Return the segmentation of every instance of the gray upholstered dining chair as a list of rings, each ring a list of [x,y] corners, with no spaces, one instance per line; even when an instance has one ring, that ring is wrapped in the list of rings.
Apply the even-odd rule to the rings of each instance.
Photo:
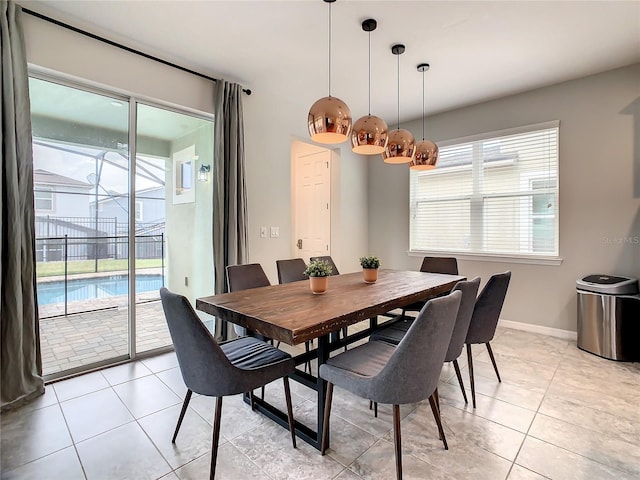
[[[251,391],[279,378],[283,378],[289,425],[294,449],[296,445],[288,376],[294,372],[294,362],[290,355],[277,349],[262,341],[252,337],[242,337],[219,345],[197,315],[186,297],[171,292],[165,288],[161,288],[160,295],[165,315],[183,379],[188,388],[172,440],[175,442],[193,392],[202,395],[216,397],[216,404],[213,427],[210,479],[214,479],[217,458],[223,397]]]
[[[419,272],[430,273],[436,273],[443,274],[458,275],[459,271],[458,270],[457,259],[454,257],[440,257],[424,256]],[[426,302],[422,301],[419,301],[402,308],[402,316],[404,317],[408,311],[415,312],[419,312]]]
[[[282,284],[305,280],[309,278],[304,272],[307,266],[303,259],[299,258],[293,258],[295,259],[276,260],[276,264],[279,283]],[[307,370],[311,373],[311,362],[309,359],[305,364],[305,373]],[[305,341],[305,348],[306,352],[309,352],[312,341]]]
[[[294,259],[276,260],[276,264],[279,284],[283,284],[298,281],[305,280],[309,278],[304,272],[307,266],[302,258],[292,258]]]
[[[326,363],[320,366],[319,375],[328,382],[325,410],[323,435],[321,451],[325,453],[327,446],[329,424],[333,390],[335,385],[371,401],[393,405],[394,436],[397,478],[402,479],[401,433],[400,428],[400,412],[399,405],[418,402],[428,398],[445,448],[448,448],[437,405],[433,395],[436,387],[453,330],[456,317],[462,296],[462,292],[456,291],[446,296],[430,300],[425,306],[397,346],[381,341],[372,341],[358,346],[329,359]]]
[[[437,257],[425,256],[421,265],[420,272],[436,273],[458,275],[458,270],[457,259],[454,257]]]
[[[452,362],[465,403],[468,403],[465,389],[457,359],[461,355],[464,345],[472,316],[480,283],[480,277],[476,277],[471,280],[458,282],[451,291],[462,291],[462,298],[455,322],[453,331],[445,357],[444,362]],[[370,341],[378,340],[387,342],[395,345],[399,344],[411,325],[415,320],[408,318],[398,322],[394,323],[388,327],[384,327],[373,333],[370,337]]]
[[[473,407],[476,408],[475,387],[471,344],[477,344],[484,343],[487,349],[499,382],[501,382],[501,380],[490,343],[494,336],[499,318],[504,302],[509,284],[511,275],[510,271],[491,276],[476,300],[469,328],[465,339],[467,354],[472,396]]]
[[[227,284],[229,292],[234,292],[259,287],[270,286],[271,284],[263,269],[259,263],[252,263],[254,264],[230,265],[226,267]],[[239,335],[246,335],[246,328],[234,324],[235,333]]]

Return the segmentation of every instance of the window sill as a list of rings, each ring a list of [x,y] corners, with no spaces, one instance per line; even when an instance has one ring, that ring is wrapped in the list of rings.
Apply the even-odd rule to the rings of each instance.
[[[420,257],[432,255],[435,256],[453,256],[460,260],[481,261],[485,262],[506,263],[528,264],[537,265],[560,266],[563,260],[561,257],[549,256],[514,255],[502,254],[484,254],[464,252],[446,251],[408,251],[407,254],[411,257]]]

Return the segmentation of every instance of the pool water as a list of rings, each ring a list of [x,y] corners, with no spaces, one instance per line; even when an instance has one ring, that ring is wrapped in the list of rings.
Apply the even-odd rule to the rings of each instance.
[[[89,300],[127,295],[129,290],[128,275],[114,275],[102,277],[93,277],[69,280],[67,284],[67,302]],[[39,282],[37,287],[38,305],[47,305],[65,302],[65,281]],[[155,275],[136,275],[136,293],[140,293],[158,290],[164,285],[163,276],[155,273]]]

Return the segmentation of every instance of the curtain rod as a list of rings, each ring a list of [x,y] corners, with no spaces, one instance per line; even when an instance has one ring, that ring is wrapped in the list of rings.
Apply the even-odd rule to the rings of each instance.
[[[187,68],[140,51],[105,38],[81,29],[47,16],[24,7],[22,7],[22,11],[25,13],[46,21],[91,38],[126,51],[174,68],[191,74],[214,82],[218,82],[218,79]],[[252,92],[250,89],[243,89],[241,90],[250,96]]]

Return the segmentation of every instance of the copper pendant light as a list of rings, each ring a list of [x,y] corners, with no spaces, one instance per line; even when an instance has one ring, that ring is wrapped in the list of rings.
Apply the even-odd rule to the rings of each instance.
[[[417,70],[423,74],[423,105],[422,118],[423,122],[422,127],[422,141],[418,142],[416,146],[416,152],[414,160],[410,164],[410,169],[415,170],[430,170],[435,168],[437,163],[439,151],[438,147],[435,143],[425,139],[425,90],[424,83],[425,77],[424,73],[431,67],[428,63],[422,63],[417,66]]]
[[[415,138],[408,130],[400,129],[400,76],[399,57],[405,50],[405,46],[401,44],[397,44],[392,46],[391,52],[398,57],[398,120],[397,129],[390,132],[387,146],[383,154],[384,162],[388,163],[397,164],[408,163],[412,161],[415,155]]]
[[[375,19],[367,19],[362,22],[362,30],[369,33],[369,85],[368,94],[369,104],[368,115],[364,116],[357,120],[353,127],[351,138],[352,149],[354,153],[366,155],[373,155],[383,153],[387,145],[388,139],[388,127],[386,123],[382,118],[371,115],[371,32],[376,29],[377,23]]]
[[[311,139],[319,143],[326,144],[334,144],[341,143],[347,140],[351,132],[352,124],[352,119],[350,110],[346,103],[338,98],[331,96],[331,4],[336,0],[324,0],[329,6],[329,52],[328,59],[329,95],[318,100],[311,106],[308,116],[308,127]]]

